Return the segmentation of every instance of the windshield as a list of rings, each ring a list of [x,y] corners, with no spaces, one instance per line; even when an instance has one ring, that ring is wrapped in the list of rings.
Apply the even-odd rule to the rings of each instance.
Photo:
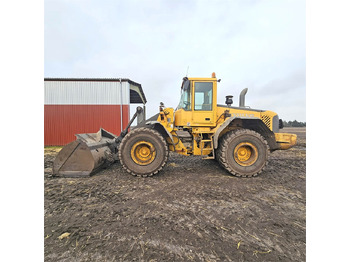
[[[188,80],[184,82],[183,87],[181,90],[181,97],[180,102],[177,108],[179,109],[183,108],[181,109],[187,110],[191,110],[191,98],[190,81]]]

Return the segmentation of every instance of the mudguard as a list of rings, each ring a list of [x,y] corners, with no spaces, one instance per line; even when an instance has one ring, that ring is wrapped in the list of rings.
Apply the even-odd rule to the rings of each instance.
[[[261,134],[267,141],[271,150],[274,150],[279,149],[279,145],[276,142],[275,136],[273,132],[266,126],[260,118],[256,117],[238,117],[235,116],[228,118],[217,130],[214,135],[214,148],[217,149],[218,147],[218,141],[221,133],[232,123],[236,120],[242,120],[242,128],[245,128],[253,130]]]
[[[153,125],[155,130],[156,129],[159,132],[164,136],[169,137],[172,143],[174,144],[173,136],[171,134],[159,121],[148,121],[147,120],[146,125],[150,126]]]

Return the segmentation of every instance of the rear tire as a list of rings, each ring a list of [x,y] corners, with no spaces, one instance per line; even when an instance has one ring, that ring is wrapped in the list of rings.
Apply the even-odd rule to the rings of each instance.
[[[119,159],[121,163],[123,168],[129,173],[135,176],[140,176],[145,177],[152,176],[157,173],[163,168],[166,163],[168,159],[169,152],[167,143],[160,133],[152,129],[148,128],[136,128],[128,133],[122,140],[118,151]]]
[[[269,148],[265,139],[258,133],[252,130],[244,129],[239,129],[227,133],[221,138],[217,153],[217,159],[221,165],[231,174],[238,177],[253,177],[258,175],[261,173],[268,163],[268,156]]]

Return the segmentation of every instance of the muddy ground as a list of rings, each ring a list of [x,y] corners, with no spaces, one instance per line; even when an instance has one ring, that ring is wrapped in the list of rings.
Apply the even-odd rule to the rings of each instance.
[[[171,153],[167,164],[161,173],[151,178],[136,178],[124,172],[118,162],[90,178],[58,178],[51,175],[52,161],[60,148],[45,148],[45,207],[45,248],[45,261],[305,261],[306,245],[305,227],[306,223],[306,143],[305,128],[284,128],[284,132],[296,133],[299,137],[297,146],[287,151],[276,151],[271,154],[269,164],[264,173],[257,178],[237,178],[230,175],[213,160],[201,160],[201,157],[187,157]]]

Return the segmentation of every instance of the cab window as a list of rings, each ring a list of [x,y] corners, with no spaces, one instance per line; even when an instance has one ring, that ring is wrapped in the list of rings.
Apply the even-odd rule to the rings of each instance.
[[[194,95],[194,110],[203,111],[210,111],[212,110],[213,90],[213,83],[211,82],[195,82],[194,85],[195,92]]]
[[[180,102],[178,108],[181,108],[187,111],[191,110],[191,93],[190,82],[188,79],[184,84],[181,93],[181,97]]]

